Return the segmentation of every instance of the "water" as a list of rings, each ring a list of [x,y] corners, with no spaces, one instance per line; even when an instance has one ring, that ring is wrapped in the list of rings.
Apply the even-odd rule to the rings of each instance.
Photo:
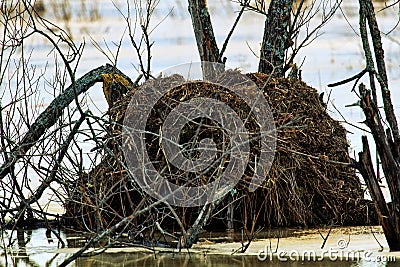
[[[125,265],[134,266],[162,266],[166,267],[187,266],[217,266],[221,267],[242,266],[289,266],[293,267],[302,266],[307,266],[308,263],[299,261],[280,262],[276,259],[272,261],[261,261],[257,259],[257,256],[239,256],[203,255],[160,255],[156,257],[153,255],[149,255],[119,253],[111,254],[104,254],[94,257],[89,261],[85,259],[76,262],[81,265],[90,263],[93,266],[100,266],[104,267],[109,266],[115,266],[115,262],[121,263],[120,267]],[[309,265],[312,266],[327,266],[325,267],[336,266],[342,267],[349,266],[360,266],[356,263],[348,262],[332,262],[324,261],[322,262],[316,262]]]
[[[316,229],[303,230],[295,229],[283,229],[268,231],[263,231],[258,234],[259,238],[251,244],[245,254],[236,253],[232,255],[233,251],[241,247],[239,243],[214,243],[212,237],[208,233],[200,239],[200,243],[189,250],[184,250],[179,254],[177,250],[156,248],[154,254],[151,250],[131,247],[111,248],[105,252],[94,256],[78,258],[71,266],[198,266],[331,266],[396,266],[396,261],[400,260],[400,253],[388,253],[386,248],[383,252],[379,252],[379,246],[372,235],[368,227],[345,227],[334,229],[329,237],[324,249],[328,251],[335,249],[340,252],[337,248],[337,240],[348,240],[348,250],[342,251],[360,252],[361,256],[365,250],[371,252],[369,259],[360,257],[359,261],[357,257],[347,259],[343,255],[340,261],[340,254],[325,254],[325,258],[321,257],[321,246],[322,240]],[[3,250],[0,251],[0,266],[4,266],[6,262],[11,266],[57,266],[81,247],[86,240],[88,236],[73,232],[60,230],[59,235],[67,247],[63,248],[53,234],[46,239],[46,229],[37,229],[29,231],[24,230],[14,231],[11,237],[11,231],[2,232],[12,241],[6,257]],[[275,251],[277,239],[272,237],[279,233],[283,234],[276,252],[273,257],[260,255],[260,249],[264,250],[270,246],[269,240],[273,242],[271,248]],[[386,257],[386,262],[372,262],[372,256]],[[380,243],[387,247],[383,235],[379,232],[376,236]],[[304,250],[316,252],[316,256],[311,256],[308,260],[309,254],[302,254]],[[328,229],[319,229],[325,235]],[[382,232],[378,228],[374,227],[374,231]],[[224,233],[213,233],[218,237]],[[286,250],[286,254],[281,253]],[[388,258],[395,256],[398,258]]]
[[[361,71],[365,66],[361,43],[358,33],[357,1],[344,1],[342,8],[322,30],[323,35],[300,51],[296,61],[299,65],[304,61],[302,68],[302,76],[304,81],[321,92],[325,92],[325,101],[330,94],[328,109],[331,115],[340,120],[344,120],[337,110],[350,122],[362,128],[367,128],[360,122],[364,120],[361,110],[357,107],[346,108],[345,105],[353,103],[357,100],[356,95],[350,92],[352,84],[347,84],[331,89],[326,85],[349,77]],[[112,61],[117,52],[116,44],[121,43],[118,59],[118,68],[134,79],[139,75],[136,70],[138,61],[126,32],[126,22],[117,9],[126,15],[127,9],[126,2],[121,0],[111,1],[107,0],[87,1],[51,1],[47,0],[43,2],[46,9],[44,15],[68,31],[76,43],[85,42],[85,48],[77,70],[78,77],[93,68]],[[163,0],[155,10],[152,22],[153,27],[157,26],[151,34],[151,38],[154,42],[152,50],[152,72],[156,73],[174,65],[199,60],[190,18],[184,3],[180,1]],[[265,262],[261,263],[249,257],[193,256],[191,260],[187,255],[168,255],[160,256],[156,259],[151,255],[129,254],[107,254],[89,258],[78,259],[77,265],[109,266],[117,263],[138,266],[149,264],[157,264],[165,266],[192,264],[218,266],[244,265],[265,266]],[[262,37],[264,18],[258,14],[246,12],[233,35],[225,54],[228,66],[241,69],[244,73],[257,71],[258,60],[254,53],[258,54]],[[41,266],[50,262],[49,266],[54,266],[65,258],[65,254],[57,254],[57,243],[48,243],[43,230],[36,230],[31,233],[31,240],[22,251],[18,249],[11,262],[21,266]],[[400,90],[396,90],[400,86],[399,57],[400,30],[396,29],[388,36],[382,35],[392,96],[396,111],[400,115]],[[225,0],[208,1],[217,41],[220,48],[235,19],[239,7],[233,2]],[[46,65],[45,79],[51,80],[55,69],[54,54],[48,52],[51,47],[48,41],[41,38],[29,38],[26,43],[25,49],[32,52],[30,63],[42,71]],[[378,22],[383,32],[388,32],[396,25],[398,16],[397,8],[377,12]],[[97,107],[99,114],[108,108],[99,84],[87,93]],[[352,153],[360,150],[360,136],[363,132],[345,123],[349,133]],[[53,98],[53,93],[43,81],[39,107],[44,109]],[[57,213],[62,213],[60,206],[50,202],[46,211]],[[70,18],[66,20],[62,13],[63,9],[70,11]],[[40,201],[44,205],[48,204],[49,194]],[[376,2],[376,7],[383,8],[383,2]],[[286,264],[290,266],[303,265],[299,262]],[[311,264],[329,266],[329,262]],[[352,263],[340,263],[349,267]],[[361,266],[370,266],[364,262]],[[321,16],[316,16],[317,22]],[[95,110],[94,105],[88,105]],[[272,266],[279,264],[274,262]]]

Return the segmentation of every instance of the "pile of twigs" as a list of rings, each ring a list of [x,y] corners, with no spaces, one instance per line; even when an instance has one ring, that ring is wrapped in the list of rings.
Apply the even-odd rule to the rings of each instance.
[[[274,162],[261,188],[252,193],[248,192],[248,182],[254,171],[254,158],[260,153],[256,135],[260,128],[251,113],[251,108],[233,93],[215,84],[195,83],[188,85],[180,85],[185,78],[176,75],[147,82],[144,86],[156,86],[160,84],[173,88],[156,103],[147,122],[146,146],[148,154],[157,170],[168,169],[165,177],[177,184],[183,184],[188,178],[193,178],[193,185],[206,183],[214,179],[215,169],[211,169],[208,174],[196,179],[173,168],[164,168],[168,163],[161,152],[160,142],[157,137],[164,121],[173,108],[180,102],[199,96],[218,99],[231,107],[242,119],[247,118],[245,125],[250,134],[255,136],[250,143],[250,161],[240,182],[213,210],[208,225],[214,229],[227,227],[244,228],[252,232],[260,226],[306,226],[326,224],[347,225],[365,224],[367,211],[360,182],[350,164],[345,128],[328,115],[325,106],[316,90],[296,79],[286,78],[275,79],[263,74],[256,73],[246,75],[262,89],[273,113],[277,132],[277,144]],[[109,111],[110,122],[109,131],[105,135],[108,141],[102,162],[89,173],[82,174],[66,205],[65,218],[79,227],[89,229],[104,229],[155,201],[139,188],[127,171],[121,147],[121,136],[125,112],[132,97],[138,88],[134,87],[113,101]],[[128,230],[136,239],[148,230],[154,235],[154,229],[182,230],[181,227],[191,227],[202,208],[181,208],[160,204],[153,207],[131,222]],[[196,123],[187,125],[181,134],[181,142],[188,144],[198,142],[202,138],[212,138],[220,151],[226,142],[224,134],[217,130],[212,121],[204,121],[200,133]],[[218,79],[224,79],[223,75]]]

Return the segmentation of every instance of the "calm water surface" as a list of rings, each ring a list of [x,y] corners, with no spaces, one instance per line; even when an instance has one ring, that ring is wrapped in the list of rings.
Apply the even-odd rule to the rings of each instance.
[[[182,253],[164,252],[159,251],[155,254],[151,252],[146,253],[142,252],[122,252],[116,248],[95,256],[78,258],[71,266],[162,266],[169,266],[173,267],[180,266],[327,266],[360,266],[364,267],[371,266],[397,266],[395,262],[379,263],[374,263],[363,260],[358,262],[332,261],[326,258],[322,261],[318,260],[314,261],[289,261],[285,262],[281,261],[276,257],[271,258],[269,257],[263,261],[258,259],[256,255],[242,255],[238,254],[232,255],[212,255],[207,249],[200,253],[187,253],[187,251]],[[87,238],[76,233],[59,231],[61,238],[69,248],[59,248],[62,246],[53,235],[51,239],[46,238],[45,229],[37,229],[32,231],[21,231],[15,232],[10,236],[11,232],[7,231],[5,235],[10,238],[12,245],[5,257],[4,251],[0,251],[0,266],[56,266],[63,262],[73,252],[70,248],[81,247]],[[312,247],[320,245],[322,239],[312,244]],[[372,237],[368,236],[365,241],[370,243]],[[310,249],[305,242],[303,248]],[[286,234],[291,235],[292,231],[288,230]],[[239,244],[234,244],[235,249],[239,247]],[[282,246],[278,249],[282,251]]]

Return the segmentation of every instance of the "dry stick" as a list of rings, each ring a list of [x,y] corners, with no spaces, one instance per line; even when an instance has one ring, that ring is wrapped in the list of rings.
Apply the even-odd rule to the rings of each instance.
[[[197,218],[193,225],[189,228],[186,235],[185,234],[186,240],[186,244],[184,245],[188,248],[189,248],[194,244],[197,239],[201,229],[203,228],[208,221],[214,208],[225,198],[221,197],[215,201],[204,205]],[[218,172],[219,176],[217,177],[220,177],[222,169],[219,169]]]
[[[131,21],[130,14],[130,6],[129,1],[126,1],[127,7],[127,16],[125,16],[121,10],[117,6],[117,9],[121,15],[122,15],[125,20],[127,24],[129,36],[131,43],[135,50],[138,57],[139,65],[140,70],[145,77],[146,81],[148,78],[148,73],[146,73],[144,66],[141,50],[141,40],[138,45],[134,38],[135,32],[135,30],[132,31]],[[136,11],[139,12],[139,10],[137,7]],[[137,14],[137,17],[139,17],[139,14]]]
[[[6,161],[10,160],[7,154],[6,147],[7,147],[5,142],[6,140],[7,139],[8,144],[9,143],[11,142],[5,137],[4,130],[3,120],[2,113],[3,108],[0,102],[0,134],[1,138],[0,140],[1,150],[5,161]],[[18,194],[22,201],[26,201],[26,199],[22,191],[21,185],[17,182],[17,178],[14,171],[14,168],[11,168],[10,173],[11,179],[13,183],[13,191],[9,199],[12,199],[15,192],[15,189],[18,193]],[[11,201],[9,201],[8,207],[5,203],[5,198],[3,203],[2,201],[3,206],[9,208]],[[29,212],[28,216],[31,216],[32,214],[33,213]],[[16,103],[17,100],[14,100],[13,103]],[[3,213],[2,216],[4,216]]]
[[[343,120],[343,122],[359,130],[368,133],[372,133],[366,129],[363,128],[355,124],[348,121],[336,106],[332,101],[330,103],[335,110],[341,117]],[[357,103],[357,106],[361,105]],[[347,107],[349,107],[349,105],[344,106]],[[351,133],[348,129],[347,132],[349,132]],[[341,120],[340,122],[342,122]]]
[[[104,237],[111,234],[119,228],[123,226],[128,223],[132,218],[133,220],[133,215],[126,217],[118,223],[116,224],[112,227],[104,231],[100,234],[95,237],[90,239],[89,242],[78,251],[59,265],[59,267],[64,267],[75,260],[77,258],[81,256],[83,252],[84,252],[93,244],[99,241]]]
[[[270,238],[269,240],[270,245],[269,243],[269,245],[271,253],[277,253],[278,251],[280,239],[279,235],[277,238],[277,240],[276,247],[274,251],[272,251],[272,243]]]
[[[393,203],[397,205],[400,203],[400,197],[397,192],[400,192],[400,169],[396,161],[393,156],[391,149],[387,140],[385,132],[381,121],[378,116],[378,109],[373,102],[371,98],[370,92],[366,90],[365,86],[362,83],[359,88],[361,97],[361,107],[364,113],[366,118],[365,123],[370,129],[376,144],[377,152],[378,150],[382,163],[382,168],[385,174],[387,180]]]
[[[288,31],[290,37],[292,37],[294,32],[295,27],[299,18],[302,19],[300,16],[301,16],[303,10],[303,6],[305,2],[305,0],[301,0],[301,1],[298,6],[292,22],[290,23]]]
[[[293,47],[293,51],[291,55],[285,64],[284,69],[284,73],[288,70],[296,57],[299,51],[304,47],[308,45],[313,41],[319,36],[320,36],[319,32],[324,25],[326,25],[340,7],[343,0],[341,0],[336,2],[330,10],[323,16],[321,21],[316,27],[311,30],[307,29],[307,33],[303,40],[298,45],[296,40],[295,43],[297,44]],[[295,25],[297,18],[298,20],[298,15],[296,14],[293,22],[292,23],[293,27],[288,30],[289,37],[292,41],[296,39],[299,35],[300,28],[308,23],[315,17],[316,13],[312,14],[310,13],[313,8],[314,3],[311,7],[310,11],[306,14],[302,12],[301,16],[300,20],[297,26]],[[302,11],[303,1],[302,1],[299,6],[297,10]],[[302,67],[300,65],[299,69]]]
[[[155,224],[157,228],[163,236],[164,235],[165,235],[170,237],[176,240],[179,240],[179,238],[175,236],[174,235],[169,233],[163,229],[158,221],[156,221]]]
[[[250,1],[246,0],[242,1],[238,1],[239,4],[247,9],[246,11],[248,10],[261,14],[265,16],[268,16],[267,12],[265,10],[265,6],[259,7],[256,1],[256,5],[255,7],[251,5],[250,6]],[[263,3],[265,2],[263,1],[262,1]]]
[[[345,166],[351,166],[352,163],[350,162],[343,162],[332,160],[327,159],[327,160],[323,158],[319,157],[304,153],[297,151],[291,149],[286,147],[282,147],[284,151],[290,152],[294,154],[298,154],[298,155],[314,159],[328,162],[332,164],[340,165]]]
[[[370,92],[366,90],[364,84],[360,84],[361,106],[366,117],[365,121],[367,125],[371,130],[374,140],[382,162],[382,167],[386,177],[393,204],[398,205],[400,199],[398,195],[399,190],[399,174],[400,172],[398,164],[395,160],[386,138],[381,120],[378,119],[377,108],[374,104],[371,98]],[[400,250],[400,236],[398,230],[399,220],[398,211],[395,209],[391,214],[386,204],[386,202],[380,189],[372,164],[367,138],[363,135],[362,139],[363,143],[363,152],[359,152],[359,162],[357,167],[366,183],[376,206],[379,219],[384,230],[390,249],[395,250]]]
[[[374,53],[378,71],[378,76],[377,74],[378,81],[381,87],[382,98],[383,100],[386,117],[392,131],[393,136],[398,150],[400,147],[400,137],[398,125],[397,120],[395,115],[390,92],[388,85],[388,81],[384,57],[384,50],[383,50],[380,32],[376,19],[372,2],[371,0],[359,1],[360,3],[364,2],[365,6],[364,12],[366,12],[366,16],[368,21],[370,33],[374,49]]]
[[[206,203],[208,204],[204,205],[197,218],[195,222],[188,230],[186,235],[186,239],[185,246],[186,248],[190,248],[195,242],[198,237],[198,235],[202,229],[208,221],[214,208],[221,202],[223,198],[221,198],[211,203]]]
[[[375,72],[374,62],[373,59],[369,43],[367,30],[366,21],[367,20],[365,12],[365,4],[362,0],[362,2],[360,2],[359,20],[360,30],[361,39],[366,60],[366,69],[368,70],[369,74],[370,84],[372,92],[372,98],[377,106],[377,96],[374,78]]]
[[[233,25],[224,42],[221,50],[219,54],[219,60],[217,61],[225,63],[226,59],[225,57],[222,61],[223,55],[226,49],[230,39],[241,17],[245,9],[245,5],[243,5]],[[248,2],[248,0],[245,1]]]
[[[375,240],[378,244],[380,246],[380,250],[378,250],[379,252],[383,251],[384,248],[375,235],[375,234],[372,228],[372,225],[370,225],[371,234],[372,234]]]
[[[298,20],[303,12],[302,11],[303,5],[305,1],[306,0],[301,0],[301,1],[294,16],[293,20],[290,24],[288,31],[288,38],[290,38],[290,41],[293,41],[299,33],[299,31],[297,28],[295,31],[295,27]],[[301,50],[301,44],[297,49],[295,48],[292,54],[286,64],[285,63],[284,72],[285,72],[288,70],[299,50],[300,48]],[[308,39],[310,35],[309,35],[304,39]],[[304,40],[302,43],[304,44]],[[287,42],[288,44],[291,42]]]
[[[55,163],[55,165],[50,174],[40,185],[33,195],[26,200],[22,202],[18,209],[19,210],[14,217],[17,220],[15,221],[10,220],[6,225],[13,223],[15,227],[27,208],[32,204],[38,200],[39,200],[46,188],[50,186],[51,183],[55,180],[58,169],[62,161],[68,150],[70,144],[76,133],[78,132],[79,128],[85,119],[85,116],[82,116],[76,123],[73,128],[67,139],[63,144],[59,155]]]
[[[144,35],[145,40],[147,55],[147,68],[146,73],[149,79],[151,67],[151,57],[152,59],[151,52],[151,48],[154,42],[151,43],[150,40],[149,35],[147,31],[147,27],[146,27],[142,25],[143,37]]]
[[[334,83],[326,85],[329,87],[334,87],[345,84],[354,80],[358,80],[368,71],[366,67],[365,69],[364,69],[359,73],[351,77],[341,81]]]
[[[46,38],[53,46],[60,56],[67,70],[71,80],[74,95],[74,99],[78,110],[82,117],[84,114],[79,102],[76,84],[75,73],[76,69],[73,71],[70,64],[72,61],[67,60],[66,56],[63,53],[59,45],[50,35],[43,31],[38,29],[36,25],[35,19],[26,2],[24,0],[23,3],[31,19],[33,25],[32,26],[34,30],[33,33],[38,33]],[[67,43],[70,48],[73,48],[74,52],[74,59],[77,55],[79,56],[79,48],[77,51],[74,44],[60,36],[58,37],[66,43]],[[40,14],[37,13],[34,8],[32,9],[36,16],[43,21],[41,22],[48,21],[41,18]],[[42,23],[44,27],[56,36],[57,36],[52,29],[51,29],[44,23]],[[78,61],[79,63],[79,57]]]
[[[256,233],[260,231],[260,229],[255,232],[254,229],[259,216],[261,212],[262,208],[260,207],[257,213],[254,217],[252,223],[251,230],[249,234],[248,235],[246,230],[247,243],[245,244],[244,245],[243,234],[243,228],[242,231],[242,239],[241,244],[242,246],[238,249],[234,251],[231,255],[232,255],[239,251],[240,249],[240,253],[245,253],[249,247],[253,240],[255,236]],[[260,206],[263,206],[265,203],[266,199],[264,199],[261,204]],[[278,238],[278,242],[279,244],[279,240]]]
[[[136,209],[130,216],[124,217],[121,221],[99,234],[95,237],[91,238],[85,245],[85,246],[68,258],[58,266],[60,267],[64,267],[66,266],[77,258],[81,256],[83,252],[90,248],[91,245],[96,243],[106,236],[110,235],[120,228],[126,225],[132,220],[139,215],[144,213],[148,211],[152,208],[164,202],[164,200],[159,200],[155,202],[154,202],[141,210]],[[140,202],[144,204],[144,201]]]
[[[391,249],[400,249],[400,245],[398,242],[398,237],[397,237],[393,218],[390,213],[389,209],[387,205],[379,184],[376,178],[371,158],[368,141],[366,136],[362,136],[363,150],[362,152],[359,152],[359,157],[358,168],[357,168],[364,179],[366,183],[372,199],[374,201],[379,220],[382,226],[388,244]]]
[[[14,147],[11,151],[8,159],[0,168],[0,181],[10,172],[17,161],[24,156],[27,151],[34,146],[39,139],[45,132],[49,128],[54,125],[57,120],[62,114],[63,110],[75,99],[75,94],[79,95],[85,92],[95,84],[95,83],[103,81],[102,74],[111,73],[115,73],[119,74],[129,81],[131,80],[120,71],[109,64],[105,65],[90,71],[76,81],[76,84],[70,86],[60,95],[53,100],[44,112],[43,111],[32,125],[19,144]]]
[[[327,241],[332,230],[333,226],[331,226],[329,230],[327,235],[326,236],[325,238],[320,231],[318,231],[320,235],[323,240],[323,242],[321,246],[321,249],[323,249]]]

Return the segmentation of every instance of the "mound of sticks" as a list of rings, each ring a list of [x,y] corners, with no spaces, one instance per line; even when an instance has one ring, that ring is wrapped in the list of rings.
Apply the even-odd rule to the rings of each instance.
[[[204,227],[210,229],[243,228],[250,232],[261,227],[282,226],[349,225],[365,224],[370,205],[363,198],[363,190],[359,179],[351,166],[345,128],[329,116],[325,104],[316,90],[308,86],[302,81],[292,78],[272,78],[265,74],[254,73],[246,75],[261,89],[273,114],[277,137],[275,157],[271,168],[260,188],[253,192],[249,192],[249,183],[254,173],[255,163],[260,154],[260,128],[250,107],[235,93],[214,83],[195,82],[185,83],[184,77],[177,75],[151,80],[142,85],[150,88],[165,87],[171,88],[153,107],[146,123],[146,149],[154,168],[174,184],[196,186],[206,184],[217,179],[218,170],[227,166],[230,158],[223,153],[217,154],[217,158],[223,158],[217,165],[200,174],[195,172],[189,173],[172,166],[163,152],[160,137],[163,123],[174,108],[180,103],[197,97],[212,98],[222,102],[229,106],[244,123],[251,139],[250,146],[249,162],[239,183],[222,199],[216,203]],[[78,179],[66,205],[66,213],[64,217],[70,224],[87,229],[105,229],[138,210],[150,205],[156,201],[140,188],[127,169],[124,154],[121,149],[123,140],[122,136],[124,120],[127,108],[138,87],[127,88],[126,83],[116,79],[104,85],[110,107],[108,112],[110,123],[104,137],[108,140],[101,163]],[[201,213],[203,207],[173,207],[161,203],[150,208],[139,216],[135,216],[127,230],[133,238],[137,238],[148,232],[163,228],[173,231],[180,231],[182,227],[190,228]],[[229,137],[210,118],[187,123],[180,133],[180,146],[185,147],[193,147],[204,138],[212,139],[219,151],[229,148]],[[232,69],[227,76],[224,72],[217,80],[229,85],[228,77],[236,74]],[[199,156],[195,153],[187,157]]]

